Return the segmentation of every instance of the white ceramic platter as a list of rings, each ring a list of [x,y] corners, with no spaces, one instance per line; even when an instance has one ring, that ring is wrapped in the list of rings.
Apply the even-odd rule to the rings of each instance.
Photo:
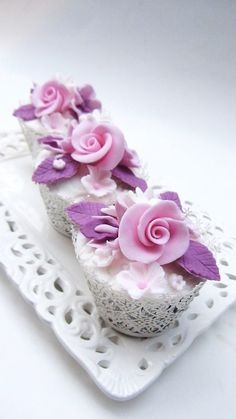
[[[208,282],[202,289],[199,296],[192,302],[189,308],[171,330],[156,338],[142,339],[127,337],[116,332],[107,326],[98,316],[95,307],[75,258],[70,240],[58,234],[49,226],[46,214],[37,188],[31,181],[32,166],[30,157],[26,155],[26,147],[20,134],[1,134],[0,139],[0,229],[1,233],[0,248],[0,261],[6,271],[8,276],[15,284],[25,299],[31,303],[40,317],[48,323],[63,346],[85,369],[101,390],[112,399],[125,400],[135,397],[149,386],[161,373],[165,368],[182,354],[199,334],[204,330],[231,304],[236,300],[236,274],[235,239],[228,240],[219,226],[215,226],[208,215],[197,211],[202,226],[206,233],[214,238],[218,262],[222,277],[222,282]],[[191,211],[192,203],[185,202]]]

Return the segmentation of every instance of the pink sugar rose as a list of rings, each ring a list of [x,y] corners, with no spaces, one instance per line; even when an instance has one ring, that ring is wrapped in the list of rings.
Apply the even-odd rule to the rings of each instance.
[[[73,159],[85,164],[93,165],[104,170],[111,170],[116,167],[123,157],[125,149],[125,140],[121,131],[114,125],[106,123],[99,123],[93,120],[86,120],[77,125],[73,131],[72,136],[72,144],[74,151],[71,155]]]
[[[121,219],[119,229],[119,242],[122,253],[130,260],[145,263],[150,263],[155,261],[162,265],[170,263],[176,260],[185,254],[189,246],[190,238],[189,228],[185,223],[183,214],[174,201],[160,200],[153,206],[145,203],[137,203],[127,209]]]
[[[35,114],[37,117],[41,117],[45,115],[49,115],[56,112],[62,113],[68,110],[71,100],[73,99],[74,93],[72,89],[69,89],[61,83],[56,80],[52,80],[40,85],[36,85],[32,92],[31,97],[32,104],[35,106]]]

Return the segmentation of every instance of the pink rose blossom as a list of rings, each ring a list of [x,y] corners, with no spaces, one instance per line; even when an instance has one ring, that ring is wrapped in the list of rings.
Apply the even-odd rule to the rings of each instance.
[[[161,265],[170,263],[181,257],[188,249],[190,237],[188,226],[184,223],[184,215],[178,207],[175,202],[166,200],[160,200],[152,206],[146,203],[138,203],[128,208],[120,220],[119,233],[119,242],[122,253],[130,260],[145,263],[150,263],[156,261]]]
[[[99,123],[93,120],[86,120],[77,125],[72,134],[72,145],[75,151],[71,154],[73,159],[85,164],[95,165],[104,170],[111,170],[116,167],[123,157],[125,148],[125,140],[123,134],[118,128],[111,124],[103,123]]]
[[[49,115],[57,112],[62,113],[67,110],[74,95],[73,89],[69,90],[66,86],[56,80],[52,80],[40,85],[36,85],[31,95],[32,104],[35,106],[35,113],[36,117],[41,117],[44,115]]]

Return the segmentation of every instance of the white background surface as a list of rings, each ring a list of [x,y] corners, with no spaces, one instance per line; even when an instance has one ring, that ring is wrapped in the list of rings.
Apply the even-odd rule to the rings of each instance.
[[[57,73],[71,77],[80,84],[91,82],[116,123],[122,128],[128,141],[148,163],[151,183],[165,183],[201,205],[232,235],[236,235],[236,179],[235,159],[236,155],[236,5],[235,1],[178,0],[156,1],[126,0],[46,1],[0,0],[0,130],[14,128],[16,123],[10,115],[21,99],[26,97],[32,80],[42,81]],[[160,379],[137,399],[122,403],[109,400],[97,389],[83,370],[66,354],[47,327],[38,320],[31,309],[1,274],[0,285],[0,419],[45,419],[104,418],[194,419],[199,418],[232,419],[236,417],[235,389],[236,381],[236,306],[232,307],[215,325],[197,340],[182,358],[164,372]]]

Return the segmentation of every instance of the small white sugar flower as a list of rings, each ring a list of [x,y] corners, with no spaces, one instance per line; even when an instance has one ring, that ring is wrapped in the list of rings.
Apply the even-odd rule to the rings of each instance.
[[[165,273],[163,269],[159,264],[155,262],[151,264],[146,265],[138,262],[130,263],[128,270],[121,271],[116,275],[115,281],[119,286],[127,291],[131,298],[138,299],[148,293],[155,294],[160,294],[165,292],[166,286]]]
[[[168,278],[169,283],[172,288],[178,291],[181,291],[184,287],[186,285],[186,281],[184,280],[182,275],[178,275],[178,274],[173,273],[169,275]]]

